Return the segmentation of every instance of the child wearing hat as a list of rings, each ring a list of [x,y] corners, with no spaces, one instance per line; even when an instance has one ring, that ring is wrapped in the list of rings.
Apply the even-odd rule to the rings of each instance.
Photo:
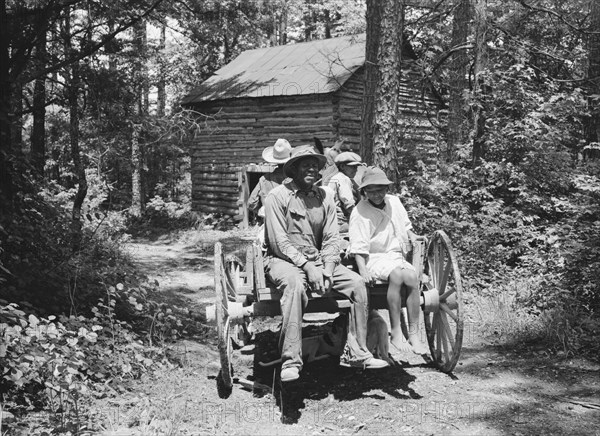
[[[349,220],[350,254],[354,255],[359,273],[367,283],[372,283],[376,280],[388,281],[387,298],[391,328],[390,351],[403,352],[411,351],[417,354],[427,354],[428,350],[421,341],[419,329],[420,309],[418,278],[413,266],[406,260],[406,254],[410,251],[411,243],[419,237],[414,234],[407,212],[397,196],[388,194],[388,188],[392,183],[380,168],[370,167],[365,170],[359,189],[364,197],[354,209]],[[406,300],[408,316],[408,341],[402,332],[401,313],[401,305],[403,296]]]

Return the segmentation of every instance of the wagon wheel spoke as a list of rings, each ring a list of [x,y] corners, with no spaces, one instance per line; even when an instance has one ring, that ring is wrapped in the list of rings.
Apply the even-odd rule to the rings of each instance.
[[[458,316],[450,309],[446,303],[440,303],[440,308],[443,312],[449,316],[456,322],[460,321],[459,320]]]
[[[441,356],[441,338],[440,329],[439,312],[434,313],[434,326],[435,324],[434,330],[436,338],[436,359],[440,360]]]
[[[434,279],[434,285],[436,288],[439,286],[441,278],[441,269],[443,265],[443,256],[441,251],[441,247],[436,247],[434,251],[433,263]]]
[[[439,325],[438,334],[441,339],[442,348],[445,359],[444,363],[448,362],[451,359],[449,358],[448,345],[447,333],[445,330],[444,325],[442,321],[441,322],[442,318],[440,315],[440,322],[437,324]]]
[[[455,288],[451,288],[440,295],[440,301],[444,301],[447,300],[448,297],[456,292],[456,290]]]
[[[453,337],[454,335],[444,312],[440,312],[440,317],[443,328],[446,334],[446,336],[452,347],[453,349],[455,346],[455,342]]]
[[[443,271],[441,280],[439,284],[438,291],[440,295],[444,295],[446,291],[445,291],[450,273],[452,269],[452,265],[451,262],[447,262]]]

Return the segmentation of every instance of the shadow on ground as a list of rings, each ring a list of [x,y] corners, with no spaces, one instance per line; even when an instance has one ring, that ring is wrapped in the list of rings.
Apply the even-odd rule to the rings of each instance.
[[[253,397],[260,398],[270,394],[276,399],[276,404],[281,413],[281,421],[286,424],[298,423],[306,406],[305,400],[317,401],[330,398],[343,402],[353,401],[359,399],[368,399],[381,400],[386,398],[379,393],[380,391],[398,400],[417,400],[423,397],[409,385],[416,380],[414,376],[408,373],[400,365],[376,370],[364,370],[339,366],[338,356],[306,363],[297,381],[282,384],[279,377],[281,366],[277,364],[267,367],[260,366],[259,361],[269,361],[277,357],[273,352],[277,350],[278,333],[272,330],[266,330],[256,334],[254,341],[252,375],[248,378],[254,382]],[[425,362],[421,367],[430,367]]]

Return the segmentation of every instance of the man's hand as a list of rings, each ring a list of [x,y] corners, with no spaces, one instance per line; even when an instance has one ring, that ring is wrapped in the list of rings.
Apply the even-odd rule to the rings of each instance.
[[[321,295],[326,292],[323,274],[323,270],[315,265],[315,263],[308,261],[303,267],[303,269],[306,274],[309,286],[311,290],[319,295]]]

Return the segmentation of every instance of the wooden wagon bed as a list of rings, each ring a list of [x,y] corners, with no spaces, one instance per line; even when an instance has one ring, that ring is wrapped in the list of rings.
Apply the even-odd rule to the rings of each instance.
[[[442,231],[436,231],[425,241],[415,245],[412,260],[420,281],[421,299],[426,334],[433,362],[443,372],[451,372],[457,364],[462,346],[463,328],[462,288],[458,265],[448,236]],[[215,248],[215,286],[216,296],[215,305],[207,307],[207,320],[217,320],[218,344],[221,360],[221,381],[226,388],[232,388],[231,336],[240,334],[245,330],[252,317],[261,316],[273,317],[281,314],[280,303],[281,293],[265,279],[263,255],[259,246],[253,243],[246,248],[245,263],[223,255],[221,243],[216,243]],[[315,298],[309,298],[305,313],[325,312],[336,313],[348,310],[352,302],[344,297],[319,296]],[[368,288],[370,309],[387,309],[387,283],[379,282]]]

